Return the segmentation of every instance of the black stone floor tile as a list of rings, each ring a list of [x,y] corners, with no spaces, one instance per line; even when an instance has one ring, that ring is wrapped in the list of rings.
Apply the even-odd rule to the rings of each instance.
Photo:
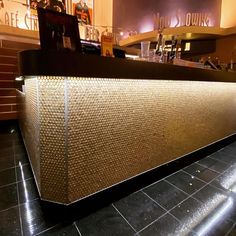
[[[114,203],[114,205],[118,210],[133,227],[137,232],[161,216],[167,212],[164,210],[142,192],[139,191],[124,198],[119,201]]]
[[[170,213],[176,217],[180,222],[182,224],[192,228],[195,223],[198,222],[199,222],[199,216],[201,216],[201,203],[198,201],[190,197],[170,211]],[[192,222],[193,225],[191,225],[191,220]]]
[[[74,223],[69,223],[71,224],[60,224],[48,230],[38,234],[38,235],[43,236],[80,236],[80,235]]]
[[[33,200],[35,201],[28,202],[21,205],[20,206],[21,217],[22,221],[22,225],[24,236],[35,235],[48,229],[54,226],[59,222],[57,221],[52,219],[48,219],[46,215],[44,214],[40,204],[39,200]]]
[[[225,200],[225,195],[221,196],[218,192],[217,194],[213,194],[207,199],[202,203],[202,209],[203,207],[208,213],[202,221],[194,228],[195,232],[199,233],[201,235],[225,235],[231,229],[233,225],[236,221],[236,203],[235,194],[228,194],[226,199]]]
[[[219,236],[223,236],[227,234],[230,230],[232,227],[234,223],[230,220],[222,218],[215,219],[215,218],[212,214],[212,216],[205,219],[198,225],[194,228],[194,231],[198,234],[196,235]]]
[[[0,157],[0,171],[10,168],[14,167],[15,165],[14,159],[14,155],[9,155],[11,156],[4,156]]]
[[[0,136],[1,140],[0,144],[0,148],[1,150],[4,149],[12,148],[14,141],[14,139],[12,138],[5,138],[4,136]]]
[[[191,236],[191,235],[195,236],[196,234],[192,232],[187,228],[182,228],[180,223],[172,216],[169,214],[167,214],[162,217],[146,228],[140,232],[139,233],[138,235],[141,236],[157,236],[178,235],[187,235]]]
[[[14,145],[14,154],[16,155],[20,155],[25,154],[26,155],[27,154],[24,146],[22,145]]]
[[[214,207],[214,204],[217,204],[217,201],[220,202],[227,200],[229,194],[225,192],[210,185],[206,185],[205,187],[200,190],[192,196],[203,203],[213,204]]]
[[[211,181],[219,175],[220,174],[207,168],[197,164],[198,163],[194,163],[189,166],[183,169],[185,171],[191,175],[192,175],[208,183],[209,182]]]
[[[226,205],[228,206],[228,210],[226,214],[225,213],[225,218],[230,219],[235,223],[236,223],[236,194],[231,192],[229,195],[229,198],[225,201],[224,206]]]
[[[189,229],[190,231],[194,231],[193,230],[198,223],[200,222],[207,216],[208,212],[209,211],[205,210],[200,202],[190,197],[182,203],[177,206],[172,210],[169,212],[173,215],[179,220],[181,225],[182,229]]]
[[[20,181],[30,179],[28,178],[33,178],[33,174],[31,168],[29,164],[25,164],[27,165],[24,165],[16,167],[17,173],[17,181]]]
[[[18,181],[19,198],[19,200],[20,204],[28,202],[39,198],[39,195],[37,189],[36,184],[34,180],[35,179],[30,179],[26,180],[23,181],[19,182]]]
[[[213,159],[208,156],[208,157],[205,158],[197,162],[197,164],[199,164],[211,169],[211,170],[215,171],[219,173],[221,173],[231,166],[227,164],[216,160],[217,159]]]
[[[0,121],[0,134],[11,134],[15,132],[17,132],[18,128],[17,130],[17,122],[15,121],[8,120],[10,121]]]
[[[12,147],[8,147],[6,148],[1,148],[0,157],[1,158],[9,157],[13,157],[14,159],[14,152]]]
[[[15,168],[11,168],[9,169],[5,169],[7,170],[0,171],[0,187],[4,185],[6,185],[16,182]]]
[[[167,182],[162,180],[142,190],[147,194],[159,204],[166,209],[169,210],[180,203],[181,202],[189,196],[187,194],[176,188]]]
[[[231,144],[227,145],[228,147],[232,147],[236,148],[236,141],[232,142]]]
[[[187,199],[186,201],[182,203],[171,211],[172,214],[179,219],[183,227],[187,227],[198,235],[225,235],[231,228],[234,223],[235,215],[235,207],[232,198],[223,199],[217,198],[218,196],[208,201],[202,203],[192,198]]]
[[[234,225],[230,231],[228,232],[227,236],[235,236],[236,234],[236,224],[234,224]]]
[[[222,234],[216,234],[218,235],[223,235],[223,232],[227,233],[232,226],[234,221],[236,220],[236,195],[232,193],[227,193],[215,188],[210,185],[207,185],[207,186],[200,190],[200,191],[193,195],[193,197],[201,201],[204,206],[209,208],[209,217],[206,218],[204,222],[201,222],[201,223],[198,230],[195,229],[196,233],[198,231],[206,230],[206,226],[208,225],[212,225],[212,229],[210,229],[211,235],[215,235],[217,231],[221,232],[222,230]],[[214,224],[213,226],[213,222],[219,222]],[[216,230],[216,228],[217,227],[220,229]]]
[[[232,164],[236,163],[236,158],[234,156],[220,152],[219,150],[218,152],[216,152],[211,155],[210,154],[210,158],[216,159],[216,160],[225,162],[227,164]]]
[[[233,165],[221,175],[218,177],[213,181],[210,184],[227,192],[227,191],[231,191],[236,193],[236,164]]]
[[[17,205],[18,203],[17,192],[17,188],[16,184],[11,184],[13,185],[3,186],[5,187],[0,187],[0,211],[3,210],[5,210],[9,208]]]
[[[18,206],[0,212],[0,235],[5,236],[20,236],[21,234],[20,218],[19,214],[19,210]]]
[[[18,164],[24,165],[25,164],[29,164],[29,160],[27,154],[26,153],[22,153],[20,154],[16,154],[15,157],[15,165],[18,166],[20,165]]]
[[[186,173],[182,171],[179,171],[174,174],[170,176],[165,179],[166,180],[178,188],[189,194],[192,194],[198,190],[206,184],[200,180],[197,179],[193,176]]]
[[[135,234],[135,232],[116,210],[114,207],[110,206],[107,207],[102,209],[82,219],[77,221],[76,224],[82,236],[103,236],[107,235],[118,236],[130,236]]]
[[[236,149],[234,148],[232,148],[228,147],[230,148],[224,147],[226,148],[223,148],[220,150],[219,151],[220,154],[232,156],[235,158],[236,158]]]

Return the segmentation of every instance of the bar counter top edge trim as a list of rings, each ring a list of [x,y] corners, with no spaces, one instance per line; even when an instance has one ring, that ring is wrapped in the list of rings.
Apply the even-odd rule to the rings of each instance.
[[[109,78],[137,79],[160,80],[171,80],[194,81],[230,82],[236,82],[236,73],[217,71],[206,69],[188,67],[169,64],[156,63],[152,62],[137,61],[125,59],[104,57],[96,55],[87,54],[83,54],[75,52],[61,51],[62,52],[37,50],[28,50],[19,52],[19,72],[20,76],[55,76],[78,77]]]

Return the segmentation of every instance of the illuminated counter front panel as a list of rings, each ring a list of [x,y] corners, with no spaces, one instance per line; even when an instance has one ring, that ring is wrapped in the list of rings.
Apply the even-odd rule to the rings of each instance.
[[[83,198],[185,155],[235,133],[236,129],[236,84],[231,82],[226,83],[222,82],[142,79],[138,78],[103,78],[79,76],[75,77],[63,76],[33,76],[25,75],[25,93],[22,97],[21,129],[37,181],[42,199],[67,204]]]

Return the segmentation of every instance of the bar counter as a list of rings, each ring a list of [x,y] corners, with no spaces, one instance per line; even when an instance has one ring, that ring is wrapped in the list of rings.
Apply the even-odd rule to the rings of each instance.
[[[110,58],[67,52],[46,52],[38,50],[22,51],[19,56],[20,66],[20,73],[25,81],[25,93],[19,93],[20,107],[20,125],[22,134],[36,180],[40,195],[43,200],[67,205],[158,167],[232,135],[236,134],[236,73],[231,73],[147,62],[134,61],[123,59]]]

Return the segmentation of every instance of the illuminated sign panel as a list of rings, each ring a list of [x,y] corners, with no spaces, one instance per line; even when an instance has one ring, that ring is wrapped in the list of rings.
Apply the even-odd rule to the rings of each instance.
[[[0,24],[7,25],[14,27],[31,30],[38,30],[38,23],[36,18],[30,17],[30,13],[29,8],[26,2],[27,1],[20,1],[22,0],[16,1],[11,1],[4,0],[0,1]]]
[[[128,0],[113,0],[113,27],[123,30],[132,31],[136,31],[140,33],[151,31],[156,29],[160,29],[169,27],[190,26],[220,26],[221,4],[221,0],[206,0],[202,1],[190,0],[164,0],[166,1],[158,0]]]

